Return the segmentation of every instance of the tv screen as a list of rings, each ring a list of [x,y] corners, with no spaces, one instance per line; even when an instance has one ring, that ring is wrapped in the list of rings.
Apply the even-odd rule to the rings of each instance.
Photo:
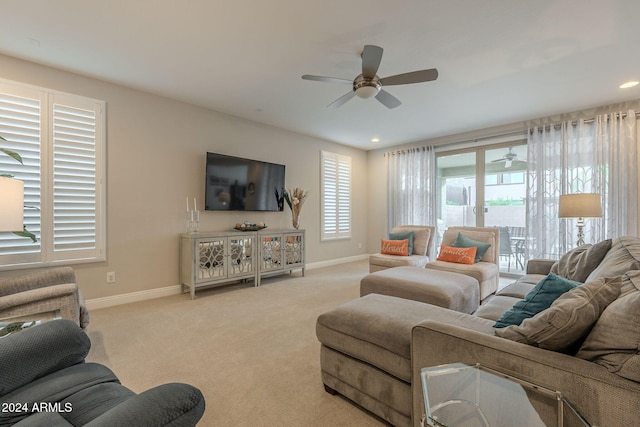
[[[285,166],[283,165],[208,152],[206,162],[205,209],[216,211],[220,210],[241,211],[283,211],[282,200],[277,200],[276,191],[281,196],[285,183]]]

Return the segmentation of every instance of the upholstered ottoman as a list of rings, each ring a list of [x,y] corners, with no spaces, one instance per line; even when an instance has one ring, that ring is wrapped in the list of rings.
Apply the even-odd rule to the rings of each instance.
[[[480,299],[479,294],[479,282],[473,277],[458,273],[413,267],[396,267],[378,271],[365,276],[361,281],[360,288],[360,295],[362,296],[374,293],[392,296],[431,304],[457,311],[470,314],[474,312],[478,307]]]

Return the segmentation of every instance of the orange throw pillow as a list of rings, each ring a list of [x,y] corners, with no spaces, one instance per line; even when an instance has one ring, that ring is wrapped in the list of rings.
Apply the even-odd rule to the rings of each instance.
[[[408,239],[400,240],[391,240],[381,239],[381,253],[384,254],[403,256],[408,256]]]
[[[474,264],[474,261],[477,250],[475,246],[467,248],[460,248],[442,245],[438,255],[437,260],[442,261],[465,264]]]

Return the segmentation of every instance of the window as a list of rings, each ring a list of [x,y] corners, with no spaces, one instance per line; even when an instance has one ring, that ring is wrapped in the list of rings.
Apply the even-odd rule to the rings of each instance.
[[[20,164],[4,154],[0,154],[0,172],[11,174],[25,183],[25,227],[37,237],[36,243],[11,233],[0,233],[0,267],[23,265],[38,265],[64,262],[97,261],[105,259],[104,200],[104,102],[6,81],[0,81],[0,134],[8,141],[0,141],[2,147],[17,152],[22,156],[24,164]]]
[[[321,156],[321,240],[330,240],[351,237],[351,215],[350,202],[351,180],[351,157],[328,152],[322,151]]]

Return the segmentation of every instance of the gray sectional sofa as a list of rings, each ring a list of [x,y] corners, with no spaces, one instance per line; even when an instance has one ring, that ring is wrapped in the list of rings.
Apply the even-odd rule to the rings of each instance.
[[[385,295],[371,294],[346,303],[318,317],[316,331],[321,346],[321,372],[326,391],[341,394],[391,424],[398,426],[418,426],[425,411],[420,376],[421,368],[451,363],[479,364],[561,393],[592,426],[636,426],[640,417],[640,251],[640,237],[622,237],[581,247],[567,253],[559,261],[529,260],[526,275],[488,299],[471,315],[424,303]],[[551,272],[562,279],[578,282],[576,287],[555,300],[550,307],[518,325],[495,329],[496,321],[517,305],[524,305],[542,279],[551,278]]]

